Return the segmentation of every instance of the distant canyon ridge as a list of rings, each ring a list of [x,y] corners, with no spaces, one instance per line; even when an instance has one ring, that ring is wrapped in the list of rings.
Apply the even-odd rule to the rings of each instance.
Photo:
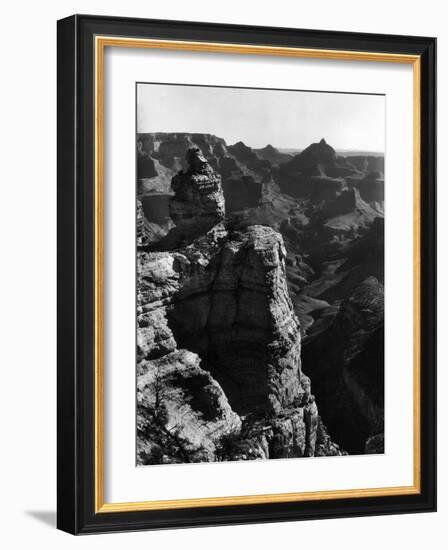
[[[137,134],[137,180],[138,346],[137,350],[138,440],[137,462],[141,464],[374,453],[384,452],[384,155],[338,152],[323,138],[296,154],[270,146],[255,150],[240,142],[231,145],[211,134],[169,133]]]

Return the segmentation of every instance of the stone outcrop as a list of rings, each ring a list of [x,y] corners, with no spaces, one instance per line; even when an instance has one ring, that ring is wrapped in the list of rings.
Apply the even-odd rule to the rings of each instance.
[[[379,171],[371,171],[357,185],[361,196],[363,200],[377,207],[383,208],[384,198],[384,177]]]
[[[269,144],[263,148],[259,149],[255,149],[256,154],[261,158],[268,161],[273,164],[277,165],[282,164],[290,160],[293,157],[289,154],[280,152],[277,148],[274,147],[270,144]]]
[[[157,359],[140,362],[138,372],[137,395],[138,440],[137,455],[139,463],[147,464],[154,463],[214,461],[218,447],[225,436],[238,431],[241,427],[241,421],[238,415],[233,412],[221,387],[206,371],[200,368],[200,360],[197,355],[186,350],[176,350]]]
[[[371,277],[384,284],[384,157],[380,155],[338,153],[324,139],[297,153],[279,157],[275,148],[252,149],[240,141],[233,146],[211,134],[161,133],[137,135],[138,205],[137,218],[140,273],[153,265],[139,291],[138,361],[155,361],[166,355],[184,350],[197,355],[199,367],[218,383],[232,411],[240,418],[241,428],[217,436],[215,453],[206,455],[215,460],[229,460],[339,453],[328,433],[350,452],[382,452],[383,439],[381,414],[367,421],[363,411],[372,410],[373,393],[382,394],[380,375],[384,367],[380,313],[377,326],[354,358],[347,363],[342,348],[346,345],[349,333],[340,338],[331,337],[335,330],[341,330],[341,314],[358,287]],[[306,379],[299,364],[299,388],[293,391],[298,400],[274,397],[282,383],[278,373],[283,371],[259,343],[276,339],[261,313],[271,307],[269,284],[258,294],[258,274],[262,278],[274,273],[286,280],[289,307],[298,320],[297,326],[302,340],[305,372],[311,376],[317,400],[313,405],[310,390],[305,391]],[[186,192],[198,175],[211,183],[211,189],[223,188],[225,214],[211,192],[211,200],[195,204]],[[358,364],[358,355],[376,376],[370,377],[370,389],[360,391],[358,381],[348,366]],[[248,392],[252,405],[246,411],[238,394],[256,363],[259,376]],[[285,266],[269,272],[262,257],[278,246]],[[234,333],[245,349],[244,338],[253,346],[252,363],[234,349]],[[193,147],[202,151],[202,167],[191,169],[185,154]],[[246,308],[246,302],[252,309],[248,320],[238,310]],[[175,259],[174,275],[167,276],[169,263]],[[198,224],[196,215],[201,210],[204,223]],[[326,362],[332,365],[331,377],[324,366]],[[254,252],[265,242],[266,252]],[[160,305],[154,306],[154,301],[160,290]],[[177,191],[172,185],[173,178],[179,178]],[[369,318],[360,316],[360,326],[367,323]],[[226,276],[225,272],[238,273],[239,278]],[[283,344],[279,356],[288,357]],[[160,267],[160,285],[154,282]],[[268,365],[276,365],[265,377]],[[218,304],[227,303],[223,313]],[[341,383],[342,372],[348,383]],[[187,327],[181,320],[190,319]],[[355,330],[347,323],[347,331]]]
[[[228,147],[223,139],[209,134],[197,134],[175,133],[171,134],[155,133],[153,134],[140,134],[137,138],[137,174],[140,195],[152,197],[154,193],[161,194],[169,194],[171,190],[171,179],[182,169],[188,169],[185,157],[188,150],[195,147],[200,149],[204,157],[215,172],[221,176],[223,191],[225,196],[227,212],[235,211],[257,206],[261,199],[263,184],[271,180],[271,166],[269,162],[257,156],[253,150],[241,143]]]
[[[218,166],[216,160],[226,155],[226,144],[224,139],[218,137],[210,134],[184,133],[149,133],[137,135],[137,148],[143,152],[158,160],[163,166],[179,171],[183,166],[186,152],[191,148],[196,147],[200,148],[202,153],[215,170]]]
[[[225,205],[220,176],[214,171],[198,148],[190,148],[187,153],[188,168],[184,171],[180,171],[172,180],[172,187],[174,194],[169,204],[169,209],[171,218],[178,229],[184,235],[190,237],[206,231],[225,218]]]
[[[355,288],[347,299],[343,301],[337,314],[325,330],[309,337],[304,347],[303,360],[309,366],[321,412],[326,419],[330,432],[350,454],[363,453],[369,449],[375,448],[377,452],[383,452],[381,445],[384,440],[382,433],[384,428],[384,367],[377,359],[384,355],[384,287],[375,277],[370,276]]]
[[[266,172],[266,176],[268,174],[271,167],[271,165],[269,161],[260,157],[254,150],[246,145],[240,141],[233,145],[228,147],[229,153],[236,159],[244,165],[255,172],[261,173]]]
[[[270,228],[254,225],[244,232],[231,232],[221,224],[183,249],[172,252],[151,253],[144,257],[139,267],[139,299],[140,305],[138,351],[141,358],[155,358],[161,353],[173,351],[177,345],[197,352],[202,359],[202,363],[223,387],[234,409],[241,414],[258,411],[273,414],[300,401],[303,392],[300,386],[300,344],[299,325],[289,298],[285,274],[285,250],[281,236]]]
[[[299,169],[303,172],[313,173],[318,164],[329,165],[335,162],[337,158],[336,152],[334,148],[328,144],[323,137],[320,141],[310,145],[290,161],[290,166]]]
[[[380,154],[374,156],[372,155],[353,155],[348,158],[349,162],[364,174],[371,172],[377,172],[383,175],[385,169],[384,156]]]
[[[345,158],[337,155],[335,150],[322,138],[319,143],[314,143],[295,156],[288,162],[281,165],[278,177],[279,184],[282,191],[297,197],[311,198],[315,202],[323,199],[334,198],[345,186],[344,177],[362,174]]]
[[[174,250],[154,252],[144,248],[138,253],[138,317],[137,346],[138,368],[138,464],[311,456],[318,454],[342,454],[340,448],[331,441],[321,421],[309,379],[301,370],[300,327],[290,299],[286,277],[286,250],[281,235],[270,227],[256,225],[240,228],[221,221],[225,215],[220,179],[197,148],[188,151],[188,169],[173,177],[172,219],[179,224],[177,229],[189,232],[192,240]]]
[[[361,198],[360,192],[355,188],[344,191],[335,199],[325,205],[321,212],[323,213],[326,219],[323,226],[335,235],[344,235],[350,232],[353,238],[356,233],[360,235],[360,231],[367,229],[379,215],[377,210]]]

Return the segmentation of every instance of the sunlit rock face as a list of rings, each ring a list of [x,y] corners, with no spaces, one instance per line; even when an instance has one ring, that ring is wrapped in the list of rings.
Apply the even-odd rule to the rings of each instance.
[[[285,250],[281,236],[270,228],[255,226],[248,228],[247,232],[230,232],[221,223],[185,248],[174,252],[142,253],[139,269],[140,280],[138,330],[140,456],[142,463],[152,463],[169,442],[159,424],[164,419],[164,430],[175,431],[178,441],[189,461],[210,460],[230,460],[308,456],[325,452],[340,454],[339,448],[327,437],[329,444],[317,444],[322,428],[317,406],[311,393],[310,380],[301,372],[299,323],[290,302],[285,275]],[[154,379],[156,371],[160,371],[158,381],[162,394],[167,396],[169,416],[158,416],[154,410]],[[182,453],[171,445],[172,455],[165,456],[163,462],[182,461]],[[158,421],[156,433],[151,432],[151,418]],[[193,371],[183,365],[185,356],[194,366]],[[200,434],[200,440],[195,440],[194,433]],[[182,387],[178,389],[179,380],[184,380]]]
[[[216,457],[216,450],[223,438],[240,430],[241,421],[238,415],[233,412],[221,387],[207,372],[200,367],[200,358],[195,354],[186,350],[176,350],[157,359],[140,362],[137,387],[138,437],[137,457],[139,462],[145,464],[157,463],[214,461]]]
[[[227,213],[257,206],[261,200],[263,184],[272,180],[271,165],[267,160],[260,157],[250,148],[241,143],[229,147],[222,138],[209,134],[181,133],[153,133],[151,134],[138,134],[137,139],[137,168],[138,190],[144,206],[148,205],[146,199],[166,197],[172,192],[171,185],[172,178],[181,170],[185,171],[189,168],[186,156],[189,149],[198,148],[213,170],[221,176]],[[158,240],[155,233],[153,241]]]
[[[190,148],[186,156],[188,166],[187,170],[179,172],[172,180],[172,188],[174,195],[169,204],[170,216],[179,231],[186,236],[192,236],[206,231],[225,218],[225,205],[220,176],[214,171],[198,148]]]
[[[256,150],[243,143],[227,144],[222,138],[209,134],[181,133],[138,134],[137,139],[138,198],[142,205],[137,208],[139,278],[146,269],[150,273],[139,287],[138,361],[152,361],[182,349],[196,354],[200,367],[219,384],[233,412],[241,418],[241,428],[221,436],[213,459],[220,460],[338,454],[329,434],[348,452],[382,452],[384,439],[381,413],[382,377],[384,369],[381,312],[378,316],[378,325],[367,342],[359,343],[361,353],[349,362],[354,368],[345,369],[345,346],[351,346],[349,333],[356,330],[349,322],[353,315],[367,331],[369,318],[357,315],[356,308],[345,309],[356,289],[372,276],[382,286],[384,278],[384,156],[375,154],[341,153],[323,139],[301,151],[291,148],[287,154],[270,145]],[[193,208],[188,199],[181,206],[176,225],[170,215],[170,204],[175,198],[171,180],[180,173],[188,180],[188,149],[198,148],[220,182],[225,204],[225,215],[218,214],[217,202],[204,211],[205,224],[197,224],[182,213]],[[301,333],[301,359],[299,388],[295,390],[294,368],[282,370],[268,352],[268,342],[276,341],[269,321],[271,308],[284,311],[286,300],[271,297],[269,284],[260,294],[260,281],[272,273],[286,281],[288,298]],[[283,268],[268,269],[263,254],[284,248]],[[278,349],[282,361],[292,365],[293,345],[281,345]],[[303,371],[311,378],[316,401],[312,404],[310,387]],[[176,267],[173,276],[166,276],[174,259]],[[262,241],[266,252],[254,252]],[[342,335],[342,318],[348,330]],[[360,379],[367,373],[368,386]],[[245,317],[240,308],[252,312]],[[281,234],[282,245],[275,244]]]
[[[185,251],[182,263],[185,280],[176,296],[176,302],[170,313],[170,320],[175,332],[177,341],[199,353],[210,371],[223,386],[236,410],[242,414],[258,410],[275,412],[293,403],[299,393],[300,371],[300,341],[298,320],[294,314],[289,298],[284,271],[285,249],[280,235],[269,228],[254,225],[243,233],[230,233],[225,230],[207,235]]]
[[[137,354],[138,448],[137,459],[139,464],[225,460],[241,460],[341,454],[339,447],[331,441],[321,420],[308,377],[302,373],[300,325],[290,299],[286,276],[286,250],[282,236],[272,228],[261,225],[239,227],[225,221],[225,209],[221,180],[198,149],[194,147],[187,152],[188,168],[174,177],[172,183],[174,195],[170,203],[171,218],[177,226],[171,232],[189,237],[176,241],[165,238],[171,249],[143,247],[138,254],[138,305]]]
[[[252,226],[245,232],[229,232],[223,225],[219,225],[184,249],[174,252],[150,253],[140,267],[140,293],[141,307],[139,349],[141,357],[157,356],[158,352],[172,351],[176,345],[197,352],[202,359],[203,365],[222,385],[233,407],[241,414],[258,411],[276,413],[282,408],[292,406],[300,397],[300,341],[299,324],[290,302],[285,275],[285,250],[281,236],[268,227]]]

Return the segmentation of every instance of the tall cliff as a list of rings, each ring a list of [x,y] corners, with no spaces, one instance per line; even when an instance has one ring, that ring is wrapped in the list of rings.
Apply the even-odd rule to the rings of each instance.
[[[290,299],[286,276],[286,251],[282,236],[272,228],[259,225],[240,227],[224,220],[225,212],[220,178],[196,147],[187,151],[188,166],[172,179],[174,195],[170,200],[171,217],[179,226],[172,231],[191,237],[172,250],[163,250],[163,241],[156,252],[141,246],[138,253],[137,403],[138,407],[137,431],[138,435],[137,460],[139,464],[273,458],[341,454],[339,447],[331,441],[321,420],[308,377],[301,370],[300,325]],[[248,154],[240,145],[238,154]]]
[[[283,154],[269,146],[261,150],[252,149],[240,141],[232,146],[212,134],[158,133],[137,135],[140,216],[142,251],[179,252],[207,234],[218,223],[228,232],[217,245],[249,235],[254,225],[268,227],[281,236],[285,252],[284,260],[289,299],[299,321],[305,372],[311,376],[320,412],[332,435],[349,452],[364,452],[367,437],[373,437],[376,443],[368,445],[369,450],[381,451],[381,413],[373,424],[353,421],[360,416],[358,405],[371,410],[371,395],[377,394],[380,411],[384,362],[380,327],[361,356],[369,358],[359,363],[359,377],[367,376],[372,388],[367,392],[347,374],[344,350],[351,345],[348,333],[344,338],[331,337],[345,317],[338,317],[359,286],[371,276],[382,284],[384,280],[384,157],[368,155],[340,155],[324,140],[318,141],[297,154]],[[200,354],[201,368],[211,361],[215,344],[205,350],[181,327],[176,327],[176,311],[168,321],[176,334],[177,345]],[[200,175],[201,170],[190,170],[186,152],[198,147],[207,164],[202,165],[205,173]],[[194,214],[201,211],[204,223],[201,228],[196,227]],[[333,366],[331,378],[326,369],[324,355]],[[368,317],[358,317],[361,326],[368,323]],[[225,203],[225,212],[215,206],[222,203],[222,193]],[[243,420],[243,433],[247,432],[248,420]],[[379,326],[384,315],[383,309],[378,316]],[[195,190],[195,197],[188,195],[187,189]],[[370,374],[362,374],[363,363]],[[200,188],[205,192],[203,207]],[[334,406],[340,397],[343,406]]]

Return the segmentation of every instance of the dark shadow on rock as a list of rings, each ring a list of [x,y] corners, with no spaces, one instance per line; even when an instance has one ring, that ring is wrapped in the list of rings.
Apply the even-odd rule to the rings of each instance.
[[[30,516],[44,524],[53,528],[56,528],[56,510],[28,510],[24,512],[29,516]]]

